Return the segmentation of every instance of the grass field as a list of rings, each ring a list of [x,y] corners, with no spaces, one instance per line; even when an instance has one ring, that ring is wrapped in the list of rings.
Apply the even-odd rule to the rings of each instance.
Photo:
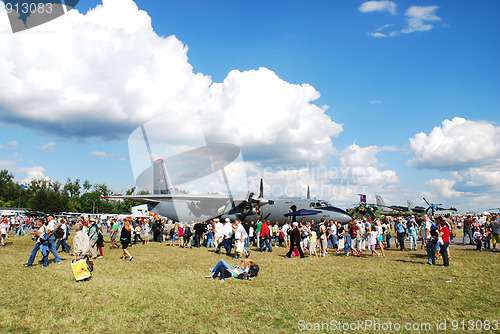
[[[425,251],[409,252],[388,251],[386,258],[356,258],[330,255],[326,258],[284,259],[285,249],[279,248],[270,253],[252,252],[251,258],[259,264],[261,269],[258,277],[252,281],[229,280],[222,284],[203,278],[219,259],[224,258],[233,265],[236,261],[203,248],[187,250],[155,243],[135,246],[129,250],[135,258],[132,262],[119,260],[122,250],[110,250],[106,243],[105,258],[96,260],[94,276],[89,281],[75,282],[70,266],[71,257],[63,252],[61,265],[55,265],[50,254],[50,265],[47,269],[37,264],[31,268],[25,268],[22,264],[27,262],[33,243],[29,237],[8,237],[6,247],[0,247],[1,288],[0,293],[0,333],[289,333],[293,333],[323,325],[323,332],[335,332],[336,322],[367,325],[378,321],[380,328],[354,327],[351,333],[389,332],[399,324],[400,332],[441,332],[460,333],[472,328],[469,320],[474,320],[476,332],[500,332],[500,284],[499,275],[500,253],[478,252],[460,246],[452,248],[451,266],[447,268],[440,266],[426,266]],[[437,322],[442,327],[446,320],[446,331],[438,331]]]

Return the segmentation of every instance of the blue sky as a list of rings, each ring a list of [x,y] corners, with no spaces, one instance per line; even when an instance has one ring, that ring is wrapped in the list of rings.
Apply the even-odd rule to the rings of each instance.
[[[345,207],[357,201],[357,192],[367,192],[369,202],[377,193],[397,205],[410,199],[416,204],[423,204],[421,196],[463,209],[481,210],[499,206],[500,166],[499,90],[500,86],[498,1],[467,2],[463,1],[291,1],[136,1],[139,12],[129,0],[122,2],[109,0],[91,17],[70,14],[26,32],[10,35],[6,14],[0,12],[1,43],[11,48],[1,56],[2,68],[0,103],[0,168],[8,168],[20,182],[31,177],[45,177],[63,182],[68,178],[88,179],[93,183],[108,183],[120,191],[134,184],[128,155],[127,136],[143,122],[187,104],[206,105],[203,95],[224,114],[233,113],[235,122],[211,131],[223,133],[228,127],[235,135],[223,138],[241,145],[250,187],[255,187],[263,174],[268,192],[294,182],[293,196],[312,183],[312,193]],[[336,177],[320,172],[300,180],[288,168],[304,168],[313,165],[336,173]],[[101,2],[81,0],[76,8],[83,14]],[[268,87],[283,93],[274,99],[258,87]],[[155,87],[180,87],[173,93],[155,92]],[[244,108],[244,101],[261,101],[249,111]],[[56,62],[39,60],[61,57],[63,71]],[[128,94],[130,86],[123,87],[124,80],[134,87],[136,94]],[[293,151],[305,152],[293,162]],[[172,74],[169,78],[155,77],[154,73]],[[244,117],[251,117],[254,121],[247,125]]]

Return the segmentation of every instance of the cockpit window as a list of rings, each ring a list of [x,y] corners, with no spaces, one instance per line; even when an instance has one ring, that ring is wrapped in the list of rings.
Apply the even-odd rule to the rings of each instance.
[[[310,203],[310,207],[315,207],[316,205],[316,203],[312,202]]]

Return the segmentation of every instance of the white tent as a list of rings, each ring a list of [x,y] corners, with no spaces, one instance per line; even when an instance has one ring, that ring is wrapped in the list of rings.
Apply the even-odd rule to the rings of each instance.
[[[149,216],[150,215],[140,213],[140,212],[137,211],[135,212],[131,215],[131,217],[136,218],[148,218]]]

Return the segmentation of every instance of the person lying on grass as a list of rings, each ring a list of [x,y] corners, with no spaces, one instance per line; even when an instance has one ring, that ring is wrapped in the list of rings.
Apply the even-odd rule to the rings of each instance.
[[[228,264],[225,260],[221,259],[214,268],[210,269],[211,273],[205,277],[207,278],[214,279],[220,277],[220,283],[224,282],[226,278],[239,279],[244,279],[248,280],[252,278],[257,276],[259,270],[259,266],[251,260],[246,259],[241,262],[240,266],[236,265],[234,267]]]

